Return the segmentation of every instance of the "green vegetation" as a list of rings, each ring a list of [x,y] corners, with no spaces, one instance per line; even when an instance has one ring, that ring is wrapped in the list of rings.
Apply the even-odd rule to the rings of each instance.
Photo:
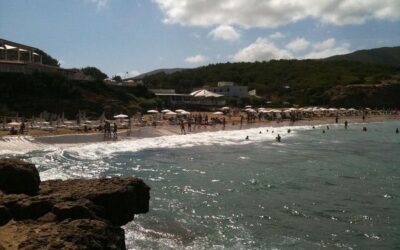
[[[348,61],[310,60],[273,60],[269,62],[241,63],[234,63],[214,64],[194,69],[190,69],[170,74],[161,73],[146,77],[142,80],[148,88],[172,88],[182,93],[188,93],[194,88],[205,86],[203,85],[215,86],[218,81],[232,81],[240,85],[247,85],[250,89],[256,89],[258,95],[276,103],[288,102],[292,104],[307,105],[329,105],[333,97],[329,95],[329,90],[337,86],[341,86],[359,84],[374,84],[378,83],[382,80],[390,78],[400,70],[392,66],[364,64],[356,62]]]
[[[32,75],[27,75],[16,73],[0,73],[0,115],[7,115],[11,116],[16,115],[16,111],[21,116],[30,117],[34,115],[36,116],[45,110],[50,113],[61,114],[63,111],[67,117],[74,118],[78,111],[85,111],[88,116],[97,117],[104,111],[108,117],[121,112],[128,114],[133,114],[141,109],[138,103],[141,98],[154,98],[154,95],[146,90],[145,86],[131,87],[123,87],[106,85],[101,81],[85,82],[87,81],[72,81],[67,79],[60,75],[40,73],[35,73]]]
[[[41,55],[42,55],[42,63],[46,65],[54,66],[59,67],[60,65],[57,59],[54,58],[49,55],[43,51],[39,49],[36,49],[36,52]]]
[[[107,75],[98,69],[98,68],[94,67],[86,67],[81,69],[81,71],[86,75],[93,77],[93,79],[97,80],[98,81],[102,81],[107,78]]]
[[[398,47],[387,47],[365,50],[360,50],[349,54],[333,56],[325,59],[326,60],[342,60],[353,61],[372,64],[380,64],[389,65],[397,67],[400,67],[400,46]]]

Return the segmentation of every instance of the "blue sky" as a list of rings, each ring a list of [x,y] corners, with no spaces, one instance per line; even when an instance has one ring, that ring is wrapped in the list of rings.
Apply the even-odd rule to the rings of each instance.
[[[252,0],[65,0],[0,0],[0,37],[40,48],[59,60],[63,67],[70,68],[74,67],[95,66],[110,75],[129,73],[133,75],[160,68],[195,67],[212,63],[234,61],[258,61],[283,58],[319,58],[366,48],[400,45],[400,1],[396,0]]]

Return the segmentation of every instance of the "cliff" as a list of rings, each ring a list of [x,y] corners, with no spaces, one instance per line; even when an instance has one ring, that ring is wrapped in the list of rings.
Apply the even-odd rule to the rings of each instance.
[[[89,180],[80,179],[61,181],[63,180],[40,181],[38,172],[34,165],[18,160],[0,159],[0,249],[125,249],[125,243],[124,230],[119,227],[134,219],[134,214],[146,213],[149,209],[149,187],[140,179],[132,177],[122,178],[108,178]]]

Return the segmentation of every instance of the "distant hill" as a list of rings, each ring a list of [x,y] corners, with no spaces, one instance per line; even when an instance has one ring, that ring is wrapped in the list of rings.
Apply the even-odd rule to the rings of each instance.
[[[346,60],[272,60],[268,62],[240,63],[228,63],[214,64],[193,69],[188,69],[170,74],[166,74],[162,72],[144,77],[143,82],[147,88],[161,88],[174,89],[179,93],[189,93],[192,89],[201,87],[205,85],[216,86],[218,81],[231,81],[239,85],[245,85],[252,89],[256,89],[257,95],[262,97],[266,100],[281,104],[285,102],[301,105],[333,105],[338,106],[343,105],[350,106],[374,104],[375,106],[388,107],[400,107],[400,102],[397,97],[388,99],[382,98],[387,88],[379,88],[380,94],[371,94],[371,88],[336,88],[351,85],[358,85],[362,84],[373,85],[389,79],[396,83],[400,80],[395,76],[399,74],[400,68],[388,65],[363,63]],[[380,100],[372,103],[363,99],[374,100],[374,96],[379,96]],[[243,100],[239,103],[245,103],[250,100]]]
[[[154,75],[159,73],[163,73],[169,75],[167,74],[172,74],[176,72],[179,72],[184,70],[186,69],[180,68],[174,68],[170,69],[159,69],[155,70],[145,73],[139,75],[134,77],[124,79],[127,80],[140,80],[146,77]]]
[[[343,55],[339,55],[333,56],[323,60],[344,60],[362,62],[362,63],[377,64],[392,65],[390,66],[400,67],[400,46],[396,47],[387,47],[356,51],[352,53]]]
[[[106,85],[103,81],[76,81],[67,79],[61,75],[35,72],[31,75],[18,73],[0,73],[0,116],[13,116],[17,113],[21,116],[30,117],[33,115],[37,116],[43,111],[56,114],[64,113],[66,117],[73,119],[79,110],[85,112],[90,117],[99,117],[104,111],[107,118],[111,118],[114,114],[123,113],[130,115],[145,108],[153,108],[157,106],[154,99],[154,94],[148,92],[144,86],[140,85],[132,87]]]

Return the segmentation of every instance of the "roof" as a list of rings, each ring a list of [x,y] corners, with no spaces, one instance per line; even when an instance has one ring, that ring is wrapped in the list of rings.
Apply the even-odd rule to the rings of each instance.
[[[38,50],[37,48],[22,44],[14,42],[0,38],[0,46],[4,46],[7,45],[12,47],[16,47],[21,49],[30,50],[34,50],[32,51]]]

